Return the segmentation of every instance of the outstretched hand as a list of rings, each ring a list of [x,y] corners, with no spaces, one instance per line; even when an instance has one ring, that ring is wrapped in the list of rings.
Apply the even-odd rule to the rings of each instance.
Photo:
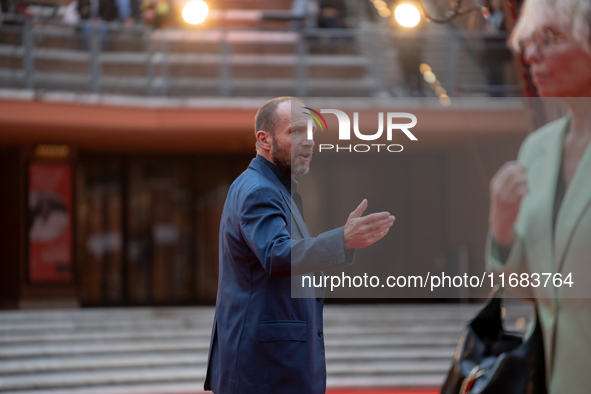
[[[389,212],[383,212],[375,213],[365,216],[361,216],[366,209],[368,204],[367,199],[364,199],[360,204],[349,216],[344,228],[344,241],[345,249],[357,249],[364,248],[371,245],[381,239],[387,234],[395,219]]]

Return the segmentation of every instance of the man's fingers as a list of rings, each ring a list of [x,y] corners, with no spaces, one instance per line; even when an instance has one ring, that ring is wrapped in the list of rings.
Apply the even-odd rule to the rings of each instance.
[[[387,218],[379,221],[375,221],[367,224],[363,224],[360,228],[362,231],[369,232],[373,232],[377,230],[392,226],[392,223],[393,225],[395,217],[391,216]]]
[[[374,213],[360,218],[360,223],[365,224],[370,224],[370,223],[382,220],[394,221],[394,217],[389,214],[391,213],[387,212],[380,212],[378,213]]]
[[[364,199],[359,205],[349,216],[349,218],[357,218],[361,217],[361,216],[367,207],[368,204],[367,199]]]
[[[367,245],[368,246],[369,246],[382,239],[388,233],[389,229],[387,229],[383,231],[378,233],[371,238]]]
[[[373,228],[369,231],[366,233],[366,237],[369,238],[375,237],[376,235],[381,233],[385,231],[388,231],[391,226],[392,228],[393,222],[390,222],[378,227]]]
[[[349,215],[349,219],[345,225],[344,235],[345,239],[345,245],[346,249],[357,248],[364,248],[376,242],[385,236],[395,220],[395,217],[388,212],[380,212],[361,217],[361,215],[367,207],[367,201],[365,198],[360,205]]]
[[[363,227],[364,228],[371,231],[387,226],[390,227],[393,223],[395,221],[395,217],[394,216],[390,216],[386,218],[378,221],[371,222],[367,224],[364,224]]]

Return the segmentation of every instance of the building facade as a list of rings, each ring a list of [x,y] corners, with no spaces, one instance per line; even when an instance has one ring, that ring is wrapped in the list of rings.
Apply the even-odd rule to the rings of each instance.
[[[0,222],[2,265],[0,280],[0,307],[9,308],[72,306],[178,305],[213,303],[216,295],[219,220],[228,188],[254,156],[254,113],[266,99],[228,99],[216,106],[201,101],[190,106],[155,105],[148,97],[142,104],[82,103],[28,98],[0,100]],[[518,101],[494,106],[485,98],[467,110],[447,110],[418,103],[391,102],[390,107],[415,113],[419,121],[415,130],[420,140],[400,154],[390,167],[379,169],[387,181],[383,183],[366,182],[353,189],[348,185],[356,169],[346,155],[316,154],[311,173],[301,180],[307,220],[314,234],[343,224],[348,213],[357,205],[364,191],[382,192],[383,199],[371,200],[369,212],[386,208],[398,217],[388,242],[376,244],[375,253],[390,253],[396,260],[416,267],[464,247],[474,265],[483,267],[484,239],[487,228],[489,179],[504,161],[513,159],[527,131],[525,113]],[[355,99],[342,99],[335,106],[357,112]],[[360,117],[371,130],[374,111],[360,109]],[[318,134],[317,143],[328,142],[329,134]],[[309,102],[312,107],[321,108],[322,102]],[[338,190],[353,190],[344,196]],[[393,254],[381,248],[394,248]]]

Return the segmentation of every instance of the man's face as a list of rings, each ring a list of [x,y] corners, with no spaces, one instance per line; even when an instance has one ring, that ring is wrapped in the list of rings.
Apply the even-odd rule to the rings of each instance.
[[[291,176],[304,175],[309,171],[309,167],[312,157],[314,141],[307,136],[307,125],[308,119],[304,114],[305,110],[300,102],[296,101],[286,101],[279,104],[277,109],[277,113],[279,120],[273,139],[273,146],[271,152],[271,156],[274,162],[278,167]]]

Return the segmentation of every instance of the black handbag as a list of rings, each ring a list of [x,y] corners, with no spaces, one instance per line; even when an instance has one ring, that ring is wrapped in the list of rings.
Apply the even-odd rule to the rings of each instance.
[[[505,331],[502,322],[500,293],[497,291],[490,301],[464,329],[457,346],[452,365],[440,394],[546,394],[545,364],[542,332],[539,320],[536,313],[535,327],[531,336],[525,339],[522,335]]]

